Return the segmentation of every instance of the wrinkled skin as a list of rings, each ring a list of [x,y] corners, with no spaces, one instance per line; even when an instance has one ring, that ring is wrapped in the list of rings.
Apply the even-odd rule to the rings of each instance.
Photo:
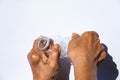
[[[80,36],[79,34],[74,33],[72,34],[72,38],[70,42],[69,41],[68,50],[68,55],[72,63],[73,63],[75,76],[75,80],[97,80],[96,71],[97,73],[97,63],[101,61],[105,58],[106,54],[104,50],[104,48],[100,43],[99,36],[96,32],[92,31],[89,31],[84,33]]]
[[[72,63],[74,67],[74,72],[75,80],[97,80],[96,75],[97,70],[97,66],[98,62],[102,61],[105,58],[106,54],[104,50],[104,48],[100,43],[99,36],[96,32],[92,31],[89,31],[84,33],[80,36],[79,34],[74,33],[73,32],[72,37],[68,45],[68,56]],[[35,39],[33,47],[29,54],[28,55],[28,59],[32,70],[33,76],[33,80],[53,80],[58,71],[59,66],[58,62],[60,53],[60,46],[57,44],[54,45],[50,47],[52,49],[49,51],[42,51],[38,49],[36,45],[37,43],[37,41]],[[49,56],[46,55],[46,53],[49,53]]]
[[[58,71],[59,66],[58,63],[59,58],[60,54],[60,46],[57,44],[53,45],[55,44],[52,45],[50,50],[48,51],[49,50],[43,51],[39,50],[37,47],[37,40],[35,40],[33,46],[32,50],[29,52],[28,57],[29,62],[32,70],[33,76],[33,80],[53,80]],[[48,54],[49,52],[49,56],[46,56],[46,52]]]

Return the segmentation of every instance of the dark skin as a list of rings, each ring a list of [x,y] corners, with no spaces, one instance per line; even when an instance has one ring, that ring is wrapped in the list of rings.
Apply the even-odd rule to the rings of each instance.
[[[100,43],[99,37],[97,33],[93,31],[87,31],[89,32],[85,32],[80,36],[79,34],[73,33],[70,41],[68,45],[68,56],[72,63],[74,67],[74,72],[75,80],[97,80],[96,75],[97,70],[97,66],[98,62],[102,61],[105,58],[106,54],[104,50],[104,48]],[[50,47],[51,49],[52,50],[41,51],[37,48],[36,43],[37,45],[37,41],[35,39],[33,47],[29,54],[28,55],[28,59],[32,70],[33,76],[33,80],[53,80],[58,71],[59,67],[59,63],[58,62],[60,54],[61,49],[60,48],[59,44],[54,44]],[[45,55],[47,54],[45,53],[49,53],[49,57]]]
[[[106,54],[104,50],[104,48],[100,43],[99,36],[96,32],[92,31],[89,31],[84,33],[80,36],[79,34],[73,33],[72,35],[72,39],[69,43],[68,48],[68,55],[72,62],[74,67],[75,76],[75,80],[97,80],[96,71],[97,73],[97,66],[98,62],[102,61],[105,58]]]
[[[50,47],[51,49],[52,50],[48,50],[42,51],[38,49],[36,43],[37,45],[37,40],[35,40],[34,43],[32,50],[29,52],[28,57],[29,62],[32,70],[33,76],[33,80],[53,80],[58,71],[59,66],[58,62],[60,54],[60,50],[61,52],[60,47],[58,44],[55,44]],[[49,57],[45,54],[48,54],[49,53]]]

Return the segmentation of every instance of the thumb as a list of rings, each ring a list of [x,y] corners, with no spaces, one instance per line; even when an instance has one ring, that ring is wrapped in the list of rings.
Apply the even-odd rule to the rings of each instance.
[[[50,63],[54,64],[58,62],[61,51],[60,45],[59,44],[55,44],[52,49],[49,56],[49,63]]]
[[[100,56],[98,60],[99,62],[103,60],[106,56],[106,52],[104,51],[103,51]]]

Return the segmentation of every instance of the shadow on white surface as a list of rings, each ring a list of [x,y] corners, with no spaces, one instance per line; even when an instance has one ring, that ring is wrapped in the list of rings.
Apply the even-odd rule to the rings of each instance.
[[[68,58],[66,57],[62,58],[60,60],[60,68],[58,73],[57,78],[56,80],[69,80],[69,76],[71,63],[70,62]]]
[[[97,75],[98,80],[116,80],[116,79],[118,76],[119,72],[117,68],[117,66],[114,61],[113,62],[112,56],[109,55],[107,51],[108,50],[107,46],[103,44],[103,45],[105,48],[105,50],[107,54],[106,58],[101,62],[98,64],[98,68]],[[66,56],[65,58],[61,58],[60,61],[60,67],[59,72],[57,76],[57,79],[55,80],[69,80],[69,76],[71,64],[69,61],[69,60]]]
[[[108,53],[108,49],[106,45],[104,43],[103,45],[105,48],[105,50],[107,54],[106,58],[99,64],[98,69],[97,76],[98,80],[116,80],[118,76],[119,72],[117,68],[117,66],[115,62],[113,60],[112,56]]]

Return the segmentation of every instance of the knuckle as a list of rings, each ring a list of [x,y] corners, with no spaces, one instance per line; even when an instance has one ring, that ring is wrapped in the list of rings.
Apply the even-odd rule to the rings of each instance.
[[[94,36],[98,38],[99,38],[99,36],[97,32],[93,31],[92,32],[92,36]]]
[[[27,54],[28,61],[29,60],[31,60],[31,52]]]
[[[91,36],[91,32],[89,31],[85,32],[81,35],[86,38],[87,38]]]
[[[87,31],[83,33],[83,35],[88,37],[91,36],[93,37],[94,36],[98,38],[99,38],[99,36],[97,32],[95,31]]]
[[[38,62],[40,58],[39,57],[37,54],[29,53],[27,56],[28,59],[30,63],[34,63]]]

